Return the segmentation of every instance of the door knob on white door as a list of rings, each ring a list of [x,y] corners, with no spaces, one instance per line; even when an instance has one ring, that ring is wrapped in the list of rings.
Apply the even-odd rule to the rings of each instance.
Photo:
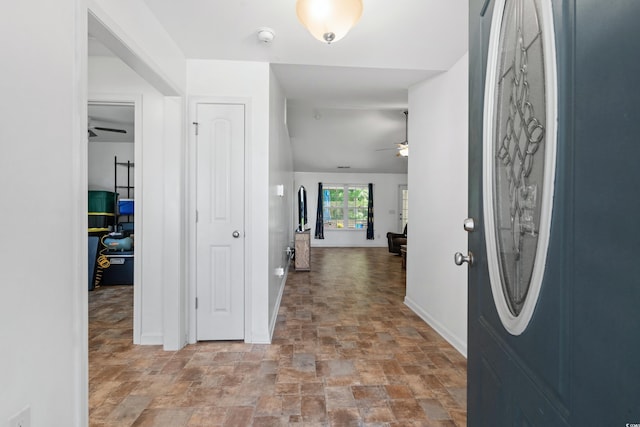
[[[240,234],[239,231],[235,230],[232,234],[233,237],[235,238],[239,238]]]
[[[456,252],[454,256],[454,261],[456,265],[460,266],[464,263],[466,262],[470,266],[472,266],[474,262],[474,258],[473,253],[469,251],[467,256],[464,255],[460,252]]]

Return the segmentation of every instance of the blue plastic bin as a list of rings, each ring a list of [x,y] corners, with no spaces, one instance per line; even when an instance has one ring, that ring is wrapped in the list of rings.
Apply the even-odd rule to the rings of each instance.
[[[134,213],[134,199],[120,199],[118,200],[118,204],[119,214],[122,215],[133,215]]]

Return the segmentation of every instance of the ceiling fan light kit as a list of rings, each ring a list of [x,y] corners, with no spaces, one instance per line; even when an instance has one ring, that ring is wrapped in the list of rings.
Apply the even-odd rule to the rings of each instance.
[[[343,38],[358,21],[362,15],[363,7],[362,0],[297,0],[296,5],[296,12],[299,20],[315,38],[328,44],[338,41]]]
[[[391,149],[397,150],[396,155],[398,157],[409,157],[408,134],[408,111],[404,111],[405,119],[405,138],[402,142],[395,144],[395,148],[386,148],[375,150],[378,151],[393,150]]]
[[[405,139],[402,143],[398,144],[398,151],[397,156],[402,157],[407,157],[409,156],[408,135],[408,111],[404,111],[405,119]]]
[[[404,110],[405,120],[405,140],[399,143],[396,143],[394,148],[384,148],[376,150],[377,151],[393,150],[397,150],[396,155],[398,157],[409,157],[408,134],[408,111]]]

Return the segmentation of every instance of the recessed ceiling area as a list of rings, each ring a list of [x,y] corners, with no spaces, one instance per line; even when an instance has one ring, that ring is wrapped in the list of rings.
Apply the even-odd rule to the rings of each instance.
[[[378,110],[323,108],[305,107],[289,108],[288,123],[296,171],[313,172],[388,173],[407,173],[407,158],[396,157],[397,145],[405,139],[404,110]],[[347,169],[338,166],[351,166]]]

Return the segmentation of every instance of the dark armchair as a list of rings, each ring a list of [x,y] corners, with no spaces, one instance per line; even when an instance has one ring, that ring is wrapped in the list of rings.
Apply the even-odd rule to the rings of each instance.
[[[388,245],[389,252],[393,253],[400,254],[400,245],[407,245],[407,226],[406,224],[402,233],[397,233],[389,232],[387,233]]]

